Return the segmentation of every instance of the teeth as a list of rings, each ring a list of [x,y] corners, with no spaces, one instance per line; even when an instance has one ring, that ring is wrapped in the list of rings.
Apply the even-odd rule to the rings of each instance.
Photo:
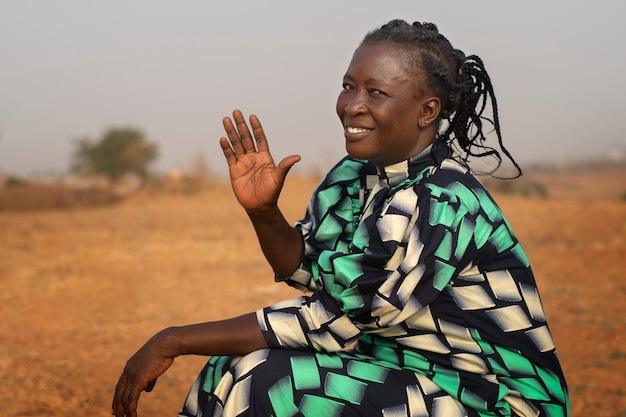
[[[353,127],[349,126],[345,129],[347,129],[348,133],[360,133],[367,132],[368,130],[368,129]]]

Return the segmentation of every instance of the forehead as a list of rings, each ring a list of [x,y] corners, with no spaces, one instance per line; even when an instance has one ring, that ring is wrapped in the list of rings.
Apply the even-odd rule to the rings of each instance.
[[[351,77],[367,75],[372,78],[389,81],[394,80],[407,80],[417,81],[418,76],[412,68],[410,54],[405,50],[386,43],[376,43],[372,44],[364,44],[357,48],[353,56],[347,71],[346,75]]]

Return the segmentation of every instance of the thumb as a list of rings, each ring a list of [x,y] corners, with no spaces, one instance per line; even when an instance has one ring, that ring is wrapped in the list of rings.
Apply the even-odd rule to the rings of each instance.
[[[300,155],[291,155],[282,159],[279,163],[277,168],[282,179],[286,177],[289,171],[295,164],[301,160]]]
[[[155,385],[157,381],[155,378],[154,380],[150,381],[146,387],[145,390],[147,392],[151,392],[155,386]]]

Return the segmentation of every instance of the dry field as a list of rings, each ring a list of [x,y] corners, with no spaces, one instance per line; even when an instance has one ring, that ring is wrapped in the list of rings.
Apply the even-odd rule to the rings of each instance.
[[[127,358],[152,334],[166,326],[223,318],[247,312],[296,293],[282,285],[273,284],[271,271],[265,264],[248,221],[225,183],[214,183],[195,192],[143,192],[123,202],[106,207],[0,212],[0,416],[108,416],[115,383]],[[626,416],[626,279],[626,171],[585,175],[536,177],[549,187],[550,199],[503,194],[496,196],[520,238],[532,262],[570,388],[573,416]],[[160,380],[152,393],[141,396],[139,416],[175,416],[189,386],[206,358],[182,356]],[[316,181],[295,176],[289,180],[280,203],[290,221],[299,218]]]

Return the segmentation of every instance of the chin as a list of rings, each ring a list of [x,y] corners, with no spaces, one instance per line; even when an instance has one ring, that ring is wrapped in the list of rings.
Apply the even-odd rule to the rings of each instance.
[[[352,157],[358,159],[364,160],[368,160],[370,159],[372,155],[368,152],[362,149],[358,149],[358,146],[351,146],[348,142],[345,147],[347,154]]]

